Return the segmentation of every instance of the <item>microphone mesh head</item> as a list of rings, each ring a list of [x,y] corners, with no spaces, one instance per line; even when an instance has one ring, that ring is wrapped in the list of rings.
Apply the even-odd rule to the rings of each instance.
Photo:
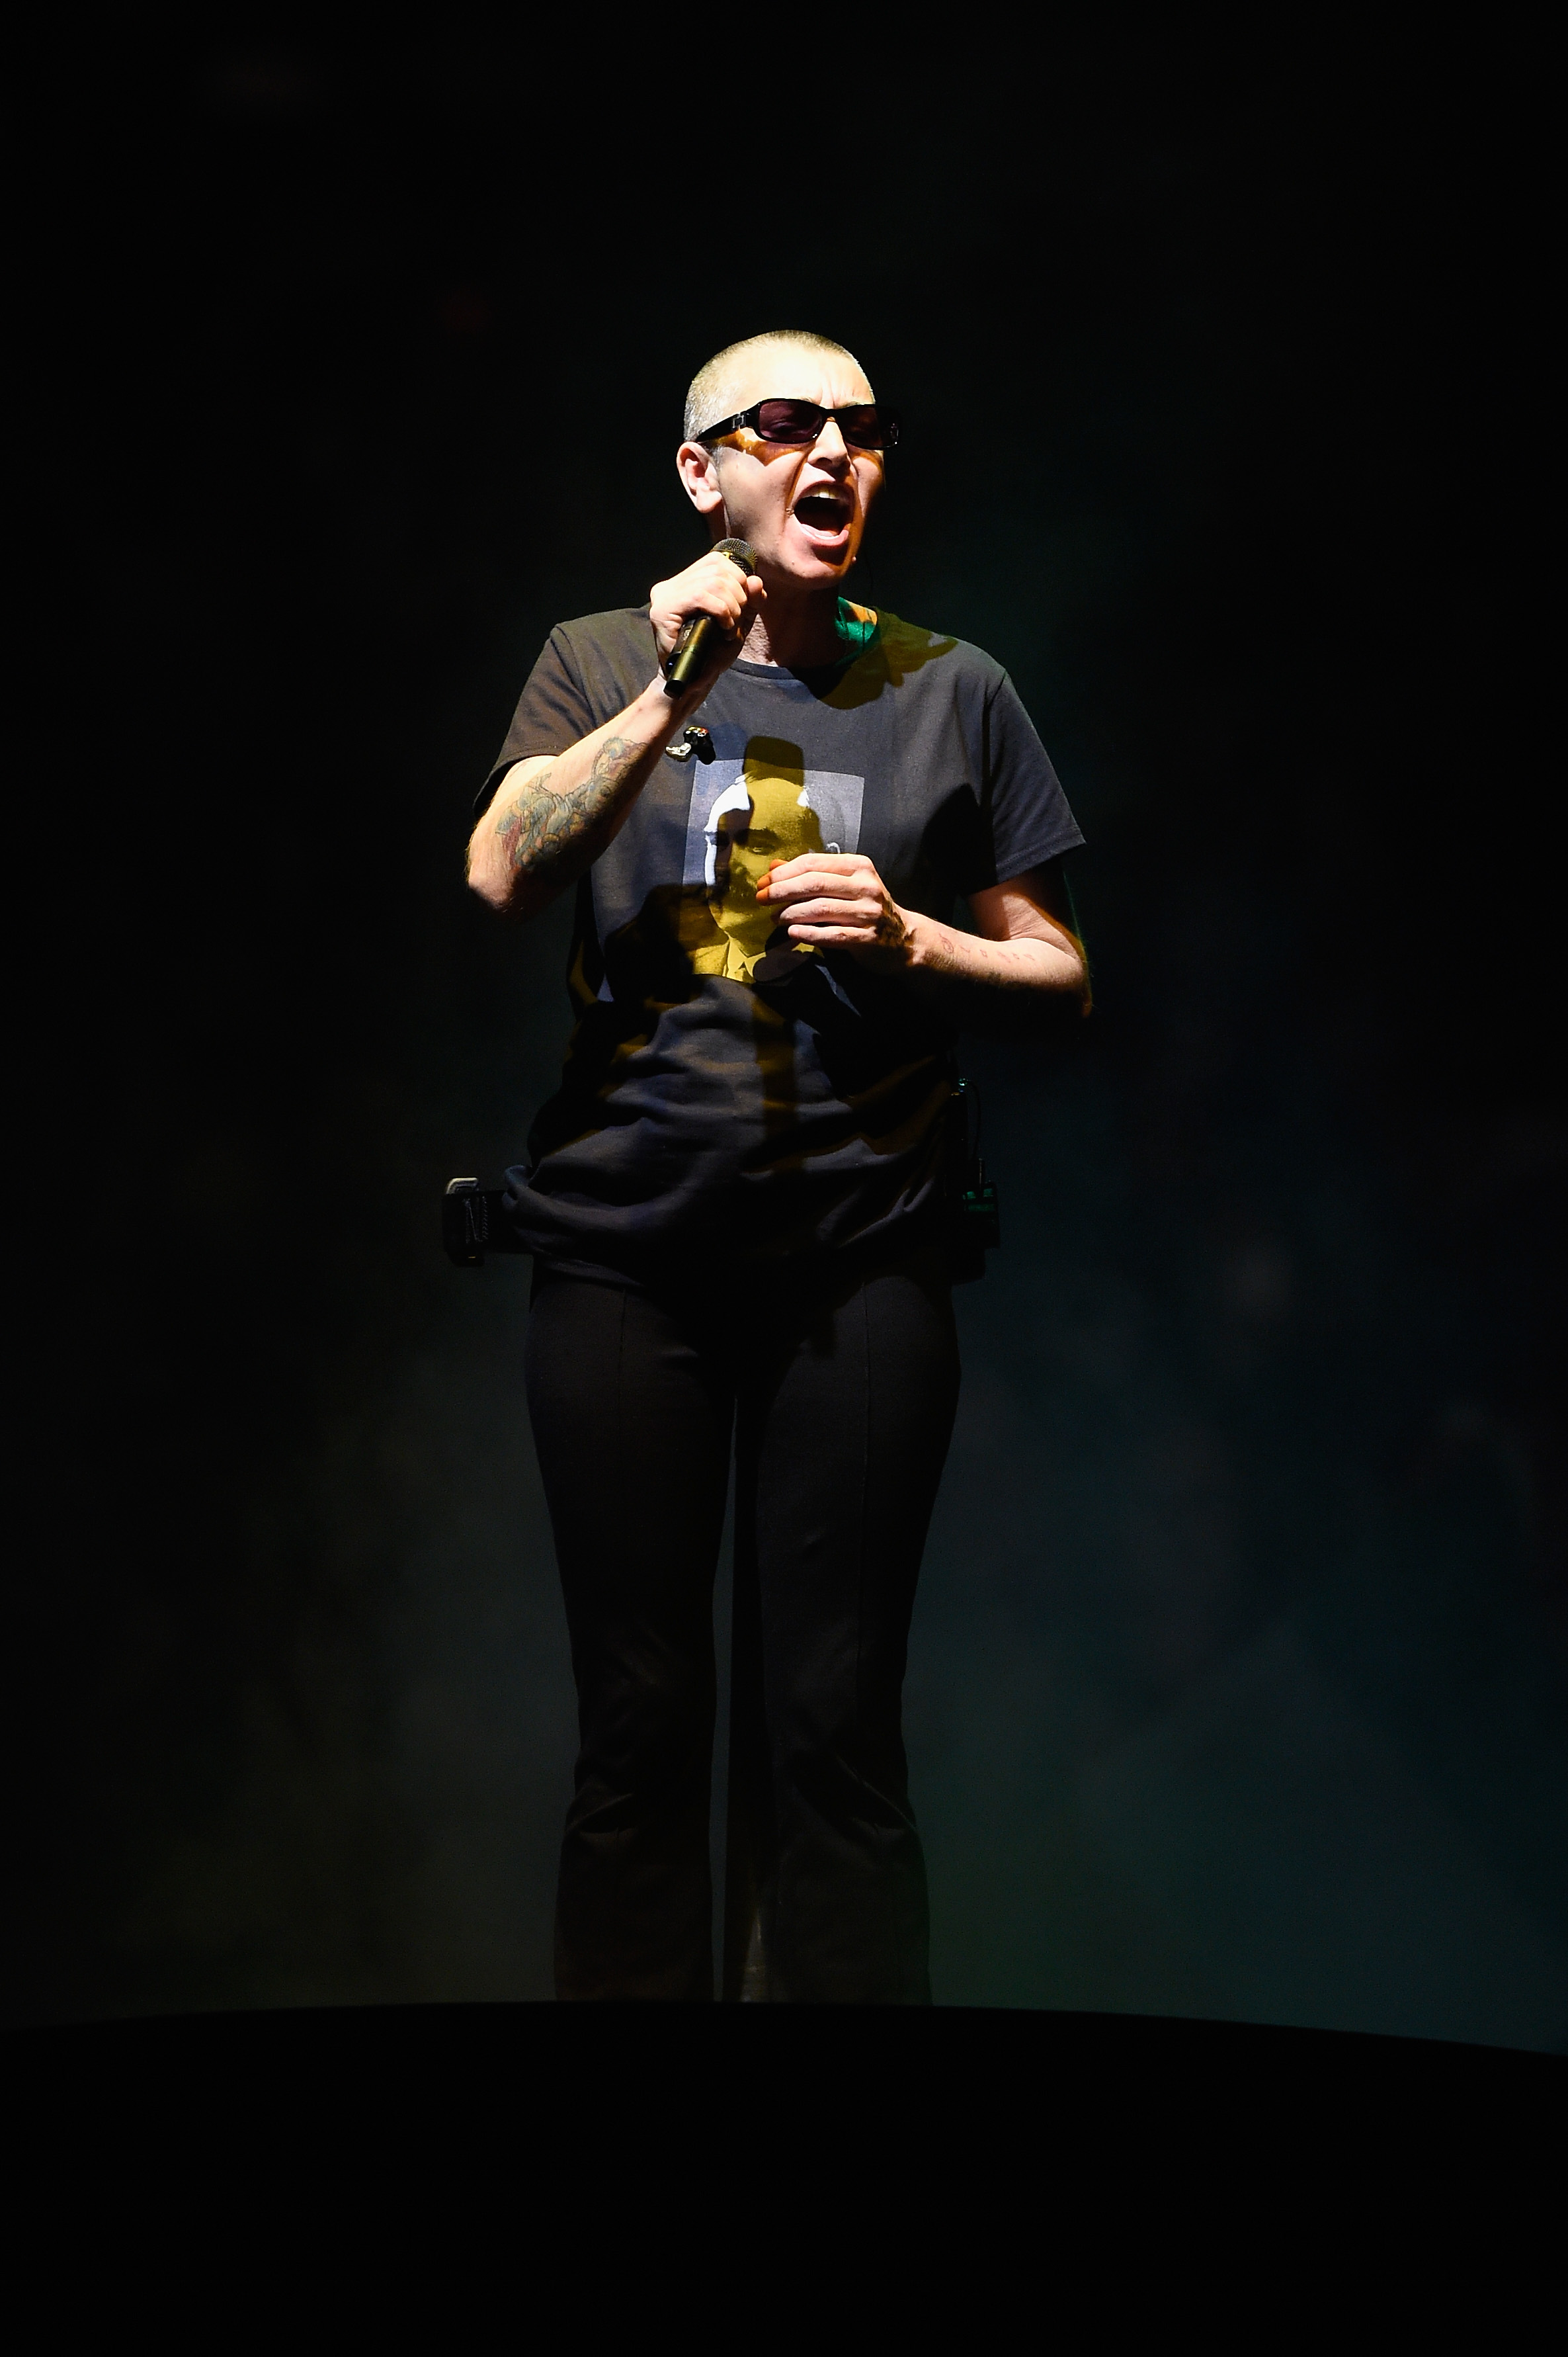
[[[727,556],[749,576],[756,572],[756,561],[753,548],[742,539],[726,538],[716,544],[715,553]]]

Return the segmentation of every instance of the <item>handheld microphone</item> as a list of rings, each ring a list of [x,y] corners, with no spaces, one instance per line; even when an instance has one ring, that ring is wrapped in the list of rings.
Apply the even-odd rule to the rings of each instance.
[[[671,695],[681,693],[704,669],[714,652],[714,640],[728,635],[715,617],[702,615],[688,618],[664,666],[665,692]],[[740,539],[727,538],[717,543],[715,553],[727,556],[746,576],[756,572],[755,554],[749,544]]]

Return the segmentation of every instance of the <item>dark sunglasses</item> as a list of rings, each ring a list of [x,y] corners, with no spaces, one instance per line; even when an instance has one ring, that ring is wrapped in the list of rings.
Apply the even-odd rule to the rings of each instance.
[[[745,411],[712,424],[694,438],[705,442],[747,427],[762,439],[779,445],[807,447],[814,444],[829,418],[836,420],[844,443],[860,448],[882,450],[897,446],[899,436],[898,421],[886,410],[877,404],[854,404],[832,411],[801,399],[776,398],[762,401]]]

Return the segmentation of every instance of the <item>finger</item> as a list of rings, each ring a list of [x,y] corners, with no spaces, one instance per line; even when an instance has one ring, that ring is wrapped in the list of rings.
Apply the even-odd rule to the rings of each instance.
[[[715,620],[727,630],[734,632],[745,618],[746,610],[744,601],[723,596],[716,589],[689,602],[684,619],[706,619]]]
[[[854,928],[842,925],[791,925],[787,929],[792,940],[825,946],[836,945],[848,947],[875,945],[876,939],[874,930]]]
[[[869,874],[874,873],[869,861],[859,854],[844,855],[819,849],[794,856],[789,860],[777,862],[773,873],[789,873],[811,866],[821,868],[830,867],[838,872],[863,870]]]
[[[857,911],[869,907],[882,913],[886,906],[884,896],[857,888],[853,879],[842,881],[831,877],[805,878],[797,886],[789,886],[767,894],[758,887],[758,899],[765,899],[781,913],[799,914],[801,905],[820,905],[836,911],[853,908]]]
[[[803,905],[820,906],[836,912],[852,909],[857,913],[869,907],[881,913],[886,906],[881,894],[871,895],[856,888],[852,879],[842,883],[831,877],[804,878],[800,884],[768,891],[759,887],[756,895],[759,901],[783,914],[799,915]]]
[[[807,921],[880,923],[886,915],[884,905],[879,899],[846,899],[829,896],[793,902],[779,912],[783,922]]]
[[[883,920],[883,903],[823,896],[808,898],[769,909],[769,912],[782,924],[802,921],[846,922],[876,924]]]
[[[745,596],[746,578],[728,558],[711,556],[701,565],[691,568],[685,578],[694,586],[701,584],[704,588],[717,587]]]
[[[792,889],[853,889],[871,887],[872,878],[862,877],[858,862],[847,856],[811,853],[779,863],[768,870],[758,888],[759,892],[772,890],[777,898]]]

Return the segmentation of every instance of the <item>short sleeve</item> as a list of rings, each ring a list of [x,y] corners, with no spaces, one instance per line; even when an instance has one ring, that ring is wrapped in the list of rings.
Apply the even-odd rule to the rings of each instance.
[[[505,770],[517,761],[542,755],[554,756],[568,749],[599,725],[576,667],[564,630],[559,625],[551,634],[524,686],[504,742],[474,805],[476,823],[489,806]]]
[[[1081,845],[1084,840],[1047,754],[1008,675],[1004,672],[984,698],[981,718],[981,824],[974,832],[970,854],[954,879],[957,889],[966,894],[1023,874]]]

